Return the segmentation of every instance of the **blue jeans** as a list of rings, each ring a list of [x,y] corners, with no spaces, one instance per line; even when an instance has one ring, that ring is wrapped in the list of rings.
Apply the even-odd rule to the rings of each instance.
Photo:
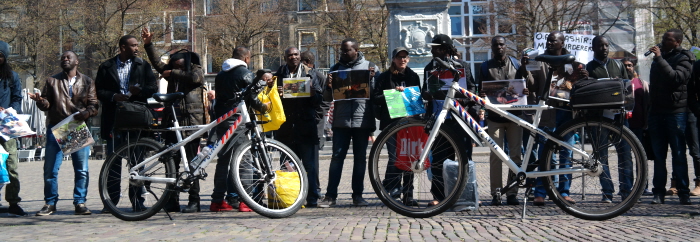
[[[633,167],[631,155],[631,147],[626,141],[622,141],[615,145],[617,154],[619,158],[618,163],[619,189],[620,193],[625,197],[630,193],[633,185]],[[611,179],[608,160],[608,149],[606,148],[601,150],[599,155],[600,161],[603,166],[603,172],[599,178],[601,185],[603,194],[609,198],[612,198],[615,190],[614,185]],[[594,130],[591,131],[592,142],[607,146],[609,142],[608,136],[609,130],[605,129],[603,132],[599,133]],[[625,122],[625,126],[629,126],[627,122]],[[595,150],[597,147],[593,146]]]
[[[50,132],[52,125],[47,127],[47,138],[45,155],[44,172],[44,198],[47,205],[55,205],[59,199],[58,188],[58,183],[57,179],[59,170],[63,160],[63,154],[52,132]],[[86,147],[71,154],[75,177],[74,180],[75,185],[73,195],[74,200],[73,204],[78,204],[85,203],[89,181],[88,159],[89,155],[89,147]]]
[[[354,159],[351,185],[352,189],[352,198],[361,198],[364,190],[364,178],[367,165],[366,155],[366,151],[368,144],[368,138],[373,131],[372,129],[352,128],[333,128],[333,152],[329,169],[329,176],[326,197],[335,199],[338,195],[338,188],[343,170],[343,166],[351,140],[353,143],[353,151]]]
[[[685,133],[687,118],[687,113],[660,114],[656,114],[651,114],[649,118],[650,135],[655,157],[653,182],[654,186],[652,192],[656,194],[664,194],[666,190],[667,171],[666,166],[666,158],[669,144],[671,148],[672,160],[672,167],[675,175],[676,186],[679,196],[689,196],[689,187],[688,166],[686,156],[686,150]]]
[[[540,157],[544,158],[543,153],[545,144],[547,140],[543,135],[537,135],[536,140],[536,144],[533,145],[533,153],[536,149],[538,160]],[[536,184],[534,188],[534,197],[547,197],[547,192],[543,185],[544,185],[543,179],[544,178],[540,177],[536,179]],[[548,133],[553,133],[555,129],[550,127],[540,126],[539,128],[544,131]],[[558,165],[558,161],[553,153],[551,159],[551,164]],[[558,184],[559,180],[559,176],[554,176],[554,184]],[[538,162],[545,162],[543,159]]]

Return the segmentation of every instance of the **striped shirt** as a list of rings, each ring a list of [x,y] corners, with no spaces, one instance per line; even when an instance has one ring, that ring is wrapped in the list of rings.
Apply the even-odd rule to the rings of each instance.
[[[122,94],[126,94],[128,91],[129,80],[131,67],[132,65],[132,59],[128,59],[127,61],[123,62],[122,63],[118,56],[117,59],[117,70],[118,76],[120,80],[120,87]]]

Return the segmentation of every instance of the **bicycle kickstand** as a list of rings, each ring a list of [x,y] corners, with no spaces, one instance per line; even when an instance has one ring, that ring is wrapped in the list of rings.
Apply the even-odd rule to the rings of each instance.
[[[522,220],[526,219],[527,208],[526,207],[528,203],[528,199],[530,195],[531,195],[533,191],[532,187],[531,187],[526,188],[526,189],[523,206],[522,213],[521,221]]]

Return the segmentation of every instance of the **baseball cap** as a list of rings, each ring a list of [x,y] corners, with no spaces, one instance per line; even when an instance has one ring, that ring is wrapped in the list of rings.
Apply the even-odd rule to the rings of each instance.
[[[404,47],[398,47],[394,49],[392,53],[392,58],[395,58],[400,52],[404,51],[408,54],[409,54],[408,49]]]
[[[453,44],[453,43],[452,39],[448,36],[444,34],[439,34],[435,36],[434,36],[432,40],[428,45],[431,46],[445,45],[452,46]]]

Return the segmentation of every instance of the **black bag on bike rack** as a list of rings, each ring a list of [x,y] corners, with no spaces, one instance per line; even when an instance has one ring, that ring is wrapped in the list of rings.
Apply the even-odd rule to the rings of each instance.
[[[156,125],[156,121],[153,114],[146,104],[147,103],[137,102],[122,101],[116,103],[116,116],[117,120],[115,121],[114,128],[123,128],[131,129],[138,128],[148,128],[152,127]]]
[[[632,110],[634,106],[634,100],[631,82],[629,80],[617,79],[584,79],[574,83],[570,95],[570,106],[575,109],[619,109]]]

